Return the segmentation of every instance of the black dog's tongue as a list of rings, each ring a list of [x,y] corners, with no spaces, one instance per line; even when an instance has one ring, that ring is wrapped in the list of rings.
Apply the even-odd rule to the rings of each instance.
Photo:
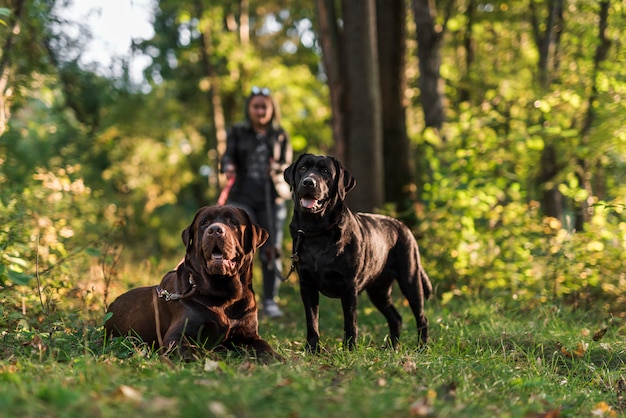
[[[317,202],[317,200],[313,198],[308,198],[304,197],[300,199],[300,203],[301,205],[302,206],[309,209],[315,206]]]

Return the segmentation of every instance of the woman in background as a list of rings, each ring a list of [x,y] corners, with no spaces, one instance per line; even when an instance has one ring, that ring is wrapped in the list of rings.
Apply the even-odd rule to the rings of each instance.
[[[246,210],[255,221],[269,232],[269,238],[260,251],[263,275],[262,297],[264,314],[272,318],[284,315],[276,303],[280,283],[282,266],[280,259],[284,225],[287,214],[285,199],[290,198],[290,190],[283,177],[284,169],[292,163],[293,152],[288,136],[281,126],[278,108],[268,89],[253,87],[245,102],[245,120],[234,125],[228,133],[226,151],[221,160],[221,169],[232,184],[226,203]]]

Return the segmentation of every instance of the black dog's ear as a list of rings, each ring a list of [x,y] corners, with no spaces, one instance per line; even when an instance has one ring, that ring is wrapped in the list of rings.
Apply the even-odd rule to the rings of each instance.
[[[343,165],[340,161],[333,157],[331,157],[335,165],[336,171],[337,193],[340,200],[343,201],[347,193],[353,189],[356,185],[356,179],[352,175]]]
[[[246,220],[246,226],[244,234],[244,251],[246,254],[254,251],[265,243],[269,237],[269,233],[263,228],[254,222],[247,211],[241,208],[236,208],[242,215]]]
[[[284,180],[292,187],[292,189],[295,184],[295,169],[303,158],[307,156],[312,154],[305,153],[301,155],[300,155],[298,159],[284,170]]]

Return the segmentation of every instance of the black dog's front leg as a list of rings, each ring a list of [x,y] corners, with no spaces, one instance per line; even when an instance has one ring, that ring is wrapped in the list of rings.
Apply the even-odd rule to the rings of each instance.
[[[355,347],[358,335],[357,320],[357,292],[352,292],[345,294],[341,297],[344,319],[344,348],[347,348],[351,350]]]
[[[307,327],[307,348],[314,353],[319,353],[319,293],[317,288],[306,282],[301,280],[300,286],[301,296],[304,305]]]

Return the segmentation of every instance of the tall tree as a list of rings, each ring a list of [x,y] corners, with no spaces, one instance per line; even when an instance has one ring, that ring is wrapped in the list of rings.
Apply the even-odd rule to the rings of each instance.
[[[316,8],[318,28],[318,35],[323,53],[322,58],[330,94],[330,100],[332,112],[331,122],[334,141],[334,155],[341,160],[345,160],[346,150],[345,142],[346,122],[346,78],[344,57],[343,34],[338,25],[338,18],[334,0],[316,0]]]
[[[441,58],[441,51],[445,26],[450,15],[454,0],[447,0],[444,24],[436,24],[437,9],[434,0],[412,0],[418,46],[417,53],[419,61],[419,83],[425,127],[430,127],[440,130],[445,120],[442,80],[440,76]]]
[[[606,0],[600,2],[598,25],[598,42],[593,59],[593,67],[591,75],[591,91],[587,103],[587,109],[583,124],[581,131],[581,139],[582,147],[586,149],[590,146],[590,137],[593,124],[596,117],[596,112],[595,108],[598,104],[599,96],[598,88],[600,69],[602,62],[606,60],[609,48],[611,43],[607,35],[610,1]],[[574,226],[576,230],[581,231],[584,229],[584,225],[589,221],[592,208],[594,191],[592,187],[592,174],[589,160],[584,156],[578,156],[576,167],[576,174],[579,184],[586,192],[586,198],[580,201],[575,212],[575,219]]]
[[[548,10],[546,21],[541,24],[538,10],[534,1],[530,2],[530,14],[534,38],[539,54],[538,64],[539,82],[541,88],[548,89],[551,81],[551,76],[556,68],[558,48],[563,21],[563,0],[550,0],[545,3]],[[564,221],[564,199],[556,181],[563,167],[558,160],[558,148],[556,144],[549,142],[544,145],[541,158],[540,171],[537,182],[542,192],[542,207],[546,215]],[[551,69],[550,65],[551,61],[553,65]]]
[[[216,149],[219,156],[224,155],[226,148],[226,138],[227,138],[225,118],[221,94],[221,81],[215,66],[211,61],[215,55],[212,36],[212,20],[206,11],[201,0],[196,0],[195,8],[199,21],[198,27],[200,34],[200,49],[205,76],[209,83],[208,96],[211,111],[213,118],[212,130],[210,129],[211,136],[216,137]],[[249,34],[242,29],[240,36],[242,43],[247,43],[249,39]],[[219,170],[217,158],[213,158],[213,166],[216,173]],[[245,28],[248,31],[247,18],[247,11],[246,9]],[[242,1],[242,8],[247,5],[247,1]],[[210,155],[210,151],[207,146],[206,152]],[[211,162],[211,157],[206,159]],[[242,27],[244,26],[242,16]],[[208,140],[207,145],[211,143]]]
[[[1,51],[0,62],[0,136],[4,133],[6,129],[10,115],[11,99],[13,88],[12,83],[12,79],[14,71],[12,65],[14,50],[14,45],[16,41],[16,37],[20,34],[21,28],[21,19],[24,8],[25,0],[17,0],[13,2],[11,9],[6,9],[10,15],[7,23],[3,22],[9,29],[9,30],[4,40],[4,44]]]
[[[382,126],[385,181],[384,185],[386,201],[395,203],[397,211],[406,219],[411,212],[412,202],[415,198],[415,187],[412,159],[406,157],[412,155],[407,134],[405,93],[406,87],[405,67],[406,55],[406,27],[407,9],[404,0],[376,0],[377,30],[377,39],[379,58],[382,118]]]
[[[378,61],[378,52],[376,36],[376,13],[375,0],[344,0],[343,5],[343,19],[345,27],[345,48],[348,95],[348,122],[346,163],[360,185],[360,192],[348,195],[353,209],[361,211],[369,211],[382,206],[384,199],[383,181],[382,122],[380,84]]]

